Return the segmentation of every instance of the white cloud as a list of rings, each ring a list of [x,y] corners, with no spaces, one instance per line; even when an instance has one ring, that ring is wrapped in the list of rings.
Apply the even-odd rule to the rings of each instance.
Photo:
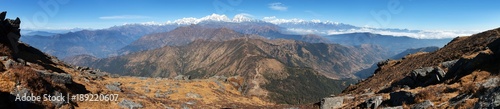
[[[469,36],[475,33],[477,33],[480,31],[469,31],[449,30],[429,30],[399,31],[393,31],[381,29],[373,28],[360,28],[360,29],[340,30],[329,30],[325,32],[329,35],[340,34],[352,33],[361,32],[368,32],[376,34],[388,35],[399,36],[406,36],[419,39],[434,39],[453,38],[459,36]]]
[[[273,10],[283,11],[287,11],[288,7],[283,4],[279,2],[274,2],[276,3],[272,3],[268,4],[268,7]]]
[[[109,20],[124,19],[145,19],[152,18],[148,16],[132,15],[120,15],[118,16],[104,16],[98,18],[100,19],[105,20]]]

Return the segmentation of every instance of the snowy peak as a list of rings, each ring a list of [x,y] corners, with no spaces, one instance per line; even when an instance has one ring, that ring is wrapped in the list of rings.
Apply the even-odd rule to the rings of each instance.
[[[198,19],[201,21],[215,21],[226,22],[230,22],[231,20],[225,15],[211,14],[213,15],[206,16],[202,18]]]
[[[292,18],[294,19],[279,19],[274,16],[270,16],[272,17],[265,17],[262,19],[263,21],[279,25],[280,24],[312,24],[310,23],[315,24],[327,24],[340,25],[341,23],[329,21],[325,21],[317,20],[316,19],[308,21],[307,20]]]
[[[256,20],[252,18],[251,19],[252,15],[243,13],[242,14],[238,14],[233,17],[232,22],[236,22],[238,23],[243,22],[247,22],[258,21]]]
[[[253,17],[249,14],[241,13],[243,14],[238,14],[233,17],[233,19],[228,18],[226,15],[212,14],[201,18],[197,18],[191,17],[179,19],[172,22],[173,21],[168,21],[167,24],[187,25],[193,24],[197,24],[201,22],[207,21],[224,22],[232,22],[236,23],[247,22],[259,21],[250,17]]]

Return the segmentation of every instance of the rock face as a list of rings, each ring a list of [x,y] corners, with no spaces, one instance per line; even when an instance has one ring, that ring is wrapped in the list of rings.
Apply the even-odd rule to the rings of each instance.
[[[482,109],[484,108],[489,109],[495,109],[500,108],[500,86],[496,86],[498,87],[487,89],[483,94],[478,97],[479,99],[479,101],[475,104],[475,108]]]
[[[321,102],[321,109],[333,109],[342,107],[343,103],[344,97],[326,97],[328,98],[323,98],[323,100]]]
[[[410,92],[400,91],[401,92],[396,92],[390,93],[390,102],[391,102],[393,106],[399,106],[404,104],[402,103],[409,103],[407,104],[414,103],[415,95]]]
[[[401,80],[403,82],[408,85],[412,87],[423,86],[432,85],[430,84],[435,84],[444,80],[445,74],[446,74],[441,68],[437,67],[423,67],[425,68],[416,69],[411,71],[410,76],[407,77]]]
[[[6,34],[6,36],[8,40],[2,40],[2,42],[7,44],[8,43],[11,48],[14,52],[15,53],[19,52],[18,45],[19,45],[20,31],[19,27],[21,22],[19,18],[17,18],[14,20],[9,19],[5,19],[6,13],[8,12],[4,12],[0,13],[0,26],[1,24],[3,28],[0,28],[3,31],[0,31],[2,35]],[[8,33],[5,33],[6,32]]]

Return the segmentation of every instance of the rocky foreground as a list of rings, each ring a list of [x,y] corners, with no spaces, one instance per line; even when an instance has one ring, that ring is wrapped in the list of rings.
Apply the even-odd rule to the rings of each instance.
[[[324,98],[321,102],[321,108],[373,108],[396,109],[409,108],[416,109],[439,108],[480,108],[495,109],[500,108],[500,78],[499,74],[500,70],[500,28],[499,28],[465,37],[458,37],[454,39],[444,47],[434,52],[426,53],[419,53],[408,55],[400,60],[389,60],[378,63],[378,68],[374,75],[367,79],[355,85],[350,86],[340,94],[335,96]]]

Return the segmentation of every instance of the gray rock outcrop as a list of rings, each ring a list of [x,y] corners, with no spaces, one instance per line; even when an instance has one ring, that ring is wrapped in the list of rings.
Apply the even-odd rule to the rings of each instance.
[[[6,13],[8,12],[1,12],[0,15],[0,25],[2,25],[2,27],[0,31],[0,33],[3,37],[4,34],[6,37],[1,39],[2,42],[4,43],[8,43],[11,48],[14,52],[14,53],[18,53],[19,51],[18,47],[19,43],[20,36],[21,36],[19,27],[21,22],[19,18],[14,19],[16,20],[9,19],[5,19]]]
[[[332,109],[341,108],[343,104],[344,97],[340,96],[338,97],[327,97],[322,99],[321,104],[321,109]]]
[[[415,98],[415,94],[414,94],[410,92],[402,91],[398,91],[400,92],[394,92],[390,93],[390,102],[392,105],[393,106],[398,106],[403,105],[403,103],[411,104],[414,103]]]
[[[144,106],[142,104],[136,103],[130,100],[125,99],[121,101],[118,105],[124,108],[134,109],[135,108],[141,108]]]
[[[379,108],[378,107],[382,102],[382,96],[376,96],[371,98],[370,98],[366,100],[363,104],[364,104],[364,108],[375,109]]]

